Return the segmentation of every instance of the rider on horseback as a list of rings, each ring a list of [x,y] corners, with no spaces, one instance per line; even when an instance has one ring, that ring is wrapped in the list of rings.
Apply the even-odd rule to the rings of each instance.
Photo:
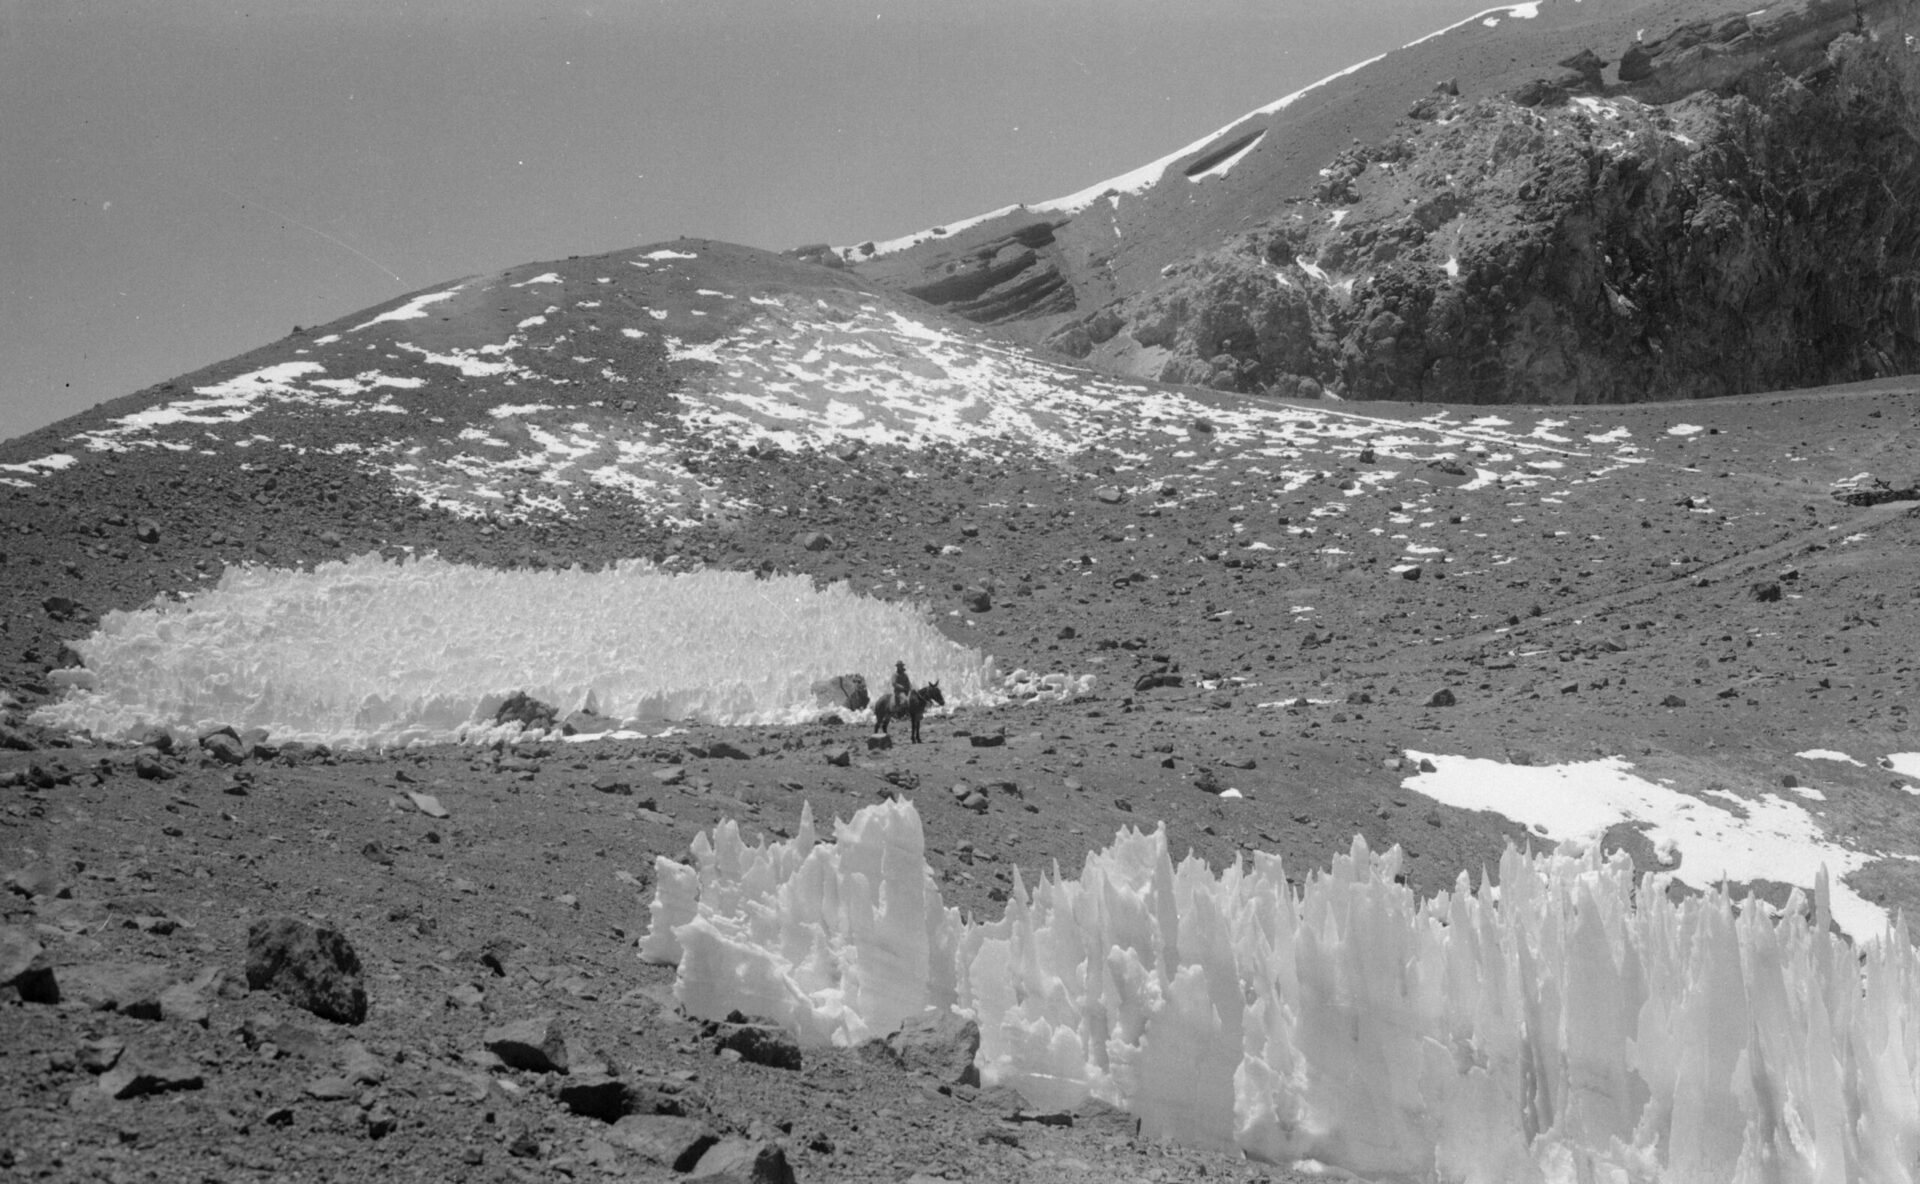
[[[903,660],[897,662],[892,678],[892,686],[897,714],[904,714],[906,710],[906,703],[913,690],[913,685],[909,677]]]

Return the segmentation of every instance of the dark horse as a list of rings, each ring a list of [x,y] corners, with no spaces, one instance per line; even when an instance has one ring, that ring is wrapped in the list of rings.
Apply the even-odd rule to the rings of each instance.
[[[884,695],[873,701],[877,733],[887,734],[892,720],[904,717],[910,722],[912,743],[921,743],[921,723],[928,704],[945,705],[945,699],[936,680],[916,689],[903,696],[897,693]]]

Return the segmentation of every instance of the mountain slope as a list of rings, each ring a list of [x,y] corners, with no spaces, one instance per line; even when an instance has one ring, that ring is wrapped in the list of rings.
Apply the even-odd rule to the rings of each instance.
[[[1497,9],[1278,101],[1143,169],[1065,198],[842,252],[859,273],[1031,343],[1042,343],[1111,372],[1253,392],[1453,402],[1600,402],[1701,397],[1910,372],[1920,365],[1920,230],[1904,194],[1920,183],[1920,68],[1908,40],[1919,25],[1911,2],[1788,5],[1752,12],[1708,4],[1652,7],[1562,2]]]
[[[808,1052],[798,1070],[753,1061],[733,1045],[755,1040],[680,1015],[666,973],[634,957],[653,866],[727,819],[752,839],[793,834],[803,800],[823,823],[884,796],[911,796],[927,821],[927,859],[947,902],[989,918],[1044,868],[1077,866],[1121,827],[1166,823],[1169,848],[1222,866],[1261,850],[1311,873],[1354,841],[1401,849],[1404,884],[1423,895],[1495,866],[1504,845],[1595,839],[1681,892],[1725,878],[1775,908],[1827,869],[1854,937],[1920,905],[1912,552],[1920,526],[1920,385],[1906,378],[1704,401],[1507,409],[1294,399],[1123,376],[1017,341],[1085,314],[980,325],[903,292],[877,261],[848,269],[696,239],[449,281],[0,444],[0,861],[8,967],[27,949],[75,986],[67,1008],[0,998],[15,1055],[0,1059],[5,1165],[51,1178],[252,1174],[679,1178],[648,1138],[606,1120],[628,1105],[777,1150],[806,1179],[899,1180],[964,1164],[971,1178],[1215,1178],[1248,1170],[1231,1156],[1160,1146],[1112,1111],[1051,1114],[869,1051]],[[236,563],[308,566],[356,553],[411,551],[494,567],[598,566],[624,559],[800,574],[921,607],[947,636],[1015,668],[1094,678],[1091,695],[933,714],[923,744],[867,748],[865,715],[746,729],[683,721],[636,738],[326,753],[262,737],[173,748],[100,743],[33,723],[72,651],[110,612],[195,593]],[[358,948],[372,1004],[363,1026],[336,1028],[245,982],[249,925],[285,913],[334,925]],[[1454,120],[1465,146],[1497,123],[1530,137],[1622,127],[1665,142],[1692,126],[1613,100],[1523,120],[1503,105]],[[508,1066],[490,1029],[553,1015],[576,1058],[568,1075]],[[1407,196],[1362,152],[1349,230]],[[1168,172],[1175,194],[1233,181],[1276,139],[1196,184],[1181,171],[1231,145],[1230,137]],[[1462,28],[1493,62],[1516,30],[1550,28],[1542,15]],[[1168,285],[1247,269],[1213,244]],[[1141,287],[1113,307],[1136,325],[1179,292]],[[484,638],[493,625],[454,600],[422,606]],[[1596,768],[1655,808],[1590,795]],[[1391,370],[1391,348],[1357,357]]]

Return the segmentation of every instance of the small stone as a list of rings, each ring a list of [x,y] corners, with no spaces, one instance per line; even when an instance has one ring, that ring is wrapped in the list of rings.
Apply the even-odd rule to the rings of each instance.
[[[974,733],[969,736],[970,747],[981,748],[1000,747],[1006,745],[1006,737],[1004,731],[989,733]]]
[[[986,795],[978,790],[974,790],[959,802],[962,806],[977,813],[985,813],[989,807],[989,800]]]
[[[148,544],[153,544],[158,542],[161,536],[161,531],[157,522],[150,518],[142,518],[135,526],[135,536],[138,541]]]
[[[900,1029],[885,1038],[885,1046],[902,1065],[913,1071],[931,1075],[946,1085],[980,1086],[980,1075],[975,1063],[980,1043],[979,1024],[950,1010],[924,1012],[904,1022]]]
[[[590,787],[596,792],[609,795],[626,796],[631,796],[633,791],[630,782],[623,778],[608,776],[603,776],[595,779],[590,783]]]
[[[135,757],[134,768],[137,777],[143,780],[168,780],[176,775],[173,769],[156,755],[152,753],[142,752]]]
[[[356,1094],[356,1086],[345,1077],[329,1075],[311,1079],[304,1086],[304,1091],[308,1096],[320,1101],[338,1101],[350,1099]]]
[[[419,812],[431,818],[440,819],[449,818],[450,814],[433,795],[411,791],[407,791],[405,796]]]
[[[649,774],[656,782],[664,786],[678,785],[684,782],[686,776],[685,769],[680,766],[671,766],[654,770]]]
[[[204,1080],[198,1068],[186,1063],[150,1062],[140,1057],[123,1057],[119,1065],[99,1077],[99,1090],[110,1098],[123,1099],[149,1094],[202,1088]]]
[[[835,541],[827,534],[816,531],[796,533],[792,539],[792,544],[810,552],[819,552],[832,548]]]
[[[716,1044],[718,1049],[736,1051],[744,1061],[769,1067],[797,1071],[802,1068],[802,1055],[799,1043],[782,1029],[758,1024],[723,1023],[718,1027]]]
[[[1418,767],[1422,773],[1433,773],[1437,772],[1437,767],[1430,758],[1424,757],[1420,759]]]
[[[174,981],[173,971],[165,965],[146,963],[101,962],[60,967],[56,973],[62,1002],[77,1002],[95,1011],[116,1011],[134,1018],[156,1020],[163,1015],[162,995]]]
[[[1669,708],[1679,708],[1687,706],[1686,700],[1679,696],[1674,694],[1669,694],[1661,700],[1660,705]]]
[[[0,991],[11,987],[25,1002],[54,1003],[59,1001],[60,996],[53,970],[40,943],[23,927],[0,925]]]
[[[851,748],[841,745],[827,750],[824,755],[825,762],[830,766],[843,768],[850,767],[853,754]]]
[[[1111,485],[1107,485],[1094,488],[1092,495],[1094,499],[1109,505],[1121,504],[1126,500],[1126,496],[1119,487]]]
[[[364,1045],[357,1040],[346,1042],[340,1050],[339,1066],[341,1073],[346,1079],[359,1085],[377,1085],[386,1079],[388,1072],[383,1062]]]
[[[705,1122],[697,1118],[656,1114],[632,1114],[618,1119],[608,1133],[610,1140],[635,1152],[652,1162],[666,1166],[677,1172],[689,1172],[719,1140]]]
[[[446,996],[446,1002],[449,1007],[461,1009],[473,1009],[481,1007],[485,999],[484,992],[477,986],[470,983],[463,983],[455,986],[449,990]]]
[[[782,1149],[776,1143],[727,1138],[707,1150],[685,1178],[690,1181],[704,1181],[708,1184],[794,1184],[795,1177]]]
[[[115,1067],[125,1050],[125,1040],[109,1036],[97,1040],[87,1041],[81,1045],[76,1059],[79,1066],[88,1072],[96,1075],[104,1073]]]
[[[292,1004],[327,1019],[352,1024],[363,1022],[369,1005],[357,954],[343,934],[294,917],[282,916],[258,920],[249,927],[246,967],[247,984],[253,990],[269,989]]]
[[[228,731],[211,733],[200,740],[200,747],[207,757],[222,764],[235,765],[243,763],[245,759],[245,752],[239,740]]]
[[[1456,705],[1456,698],[1453,692],[1447,688],[1442,688],[1432,694],[1425,705],[1431,707],[1450,707]]]
[[[566,1072],[568,1068],[568,1050],[558,1016],[546,1015],[487,1029],[484,1038],[485,1046],[509,1066],[536,1072]]]
[[[7,875],[5,885],[23,897],[67,897],[71,895],[70,889],[61,875],[50,863],[40,862],[19,869]]]
[[[159,1000],[162,1017],[169,1021],[191,1023],[204,1027],[209,1026],[212,1003],[225,976],[224,972],[216,968],[208,968],[192,979],[172,984],[161,993]]]
[[[893,745],[891,735],[887,733],[867,735],[866,744],[869,751],[881,751],[891,749]]]
[[[974,587],[966,590],[961,596],[962,604],[969,612],[978,614],[985,613],[991,610],[993,603],[991,595],[985,588]]]

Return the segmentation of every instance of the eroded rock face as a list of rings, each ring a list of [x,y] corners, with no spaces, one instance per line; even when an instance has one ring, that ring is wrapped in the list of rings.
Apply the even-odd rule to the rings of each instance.
[[[1699,95],[1660,107],[1627,98],[1565,98],[1556,106],[1524,106],[1513,98],[1442,103],[1396,138],[1337,158],[1315,203],[1181,267],[1167,284],[1053,333],[1053,346],[1142,376],[1238,391],[1464,403],[1602,403],[1710,396],[1868,378],[1920,369],[1920,240],[1908,193],[1920,191],[1920,140],[1911,137],[1920,71],[1864,37],[1841,37],[1814,73],[1796,79],[1770,70],[1741,77],[1740,93]]]
[[[863,275],[1005,333],[1119,374],[1249,393],[1472,403],[1598,403],[1700,397],[1856,380],[1920,370],[1920,218],[1908,194],[1920,191],[1920,58],[1903,39],[1909,0],[1872,0],[1848,6],[1813,0],[1751,16],[1733,13],[1663,29],[1594,28],[1592,44],[1464,89],[1451,79],[1370,124],[1394,128],[1297,169],[1250,156],[1233,182],[1188,183],[1238,150],[1327,141],[1312,121],[1246,129],[1169,168],[1156,186],[1062,217],[1024,208],[948,239],[932,236],[900,254],[853,262]]]

